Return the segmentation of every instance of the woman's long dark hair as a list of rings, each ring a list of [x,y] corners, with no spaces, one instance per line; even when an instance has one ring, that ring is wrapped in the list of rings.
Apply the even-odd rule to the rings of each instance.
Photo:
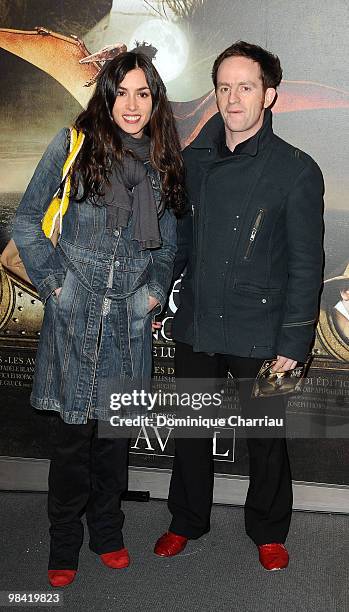
[[[112,112],[118,88],[128,72],[136,68],[142,69],[152,96],[152,111],[150,120],[144,131],[150,136],[150,162],[160,173],[163,196],[167,205],[173,208],[175,212],[180,213],[184,205],[184,172],[179,139],[171,107],[166,95],[166,88],[150,58],[139,52],[125,52],[105,64],[97,80],[95,93],[90,100],[86,110],[77,117],[75,127],[85,133],[84,145],[74,165],[72,176],[72,190],[77,198],[79,178],[82,182],[83,193],[80,199],[84,200],[88,197],[96,202],[104,193],[104,188],[108,180],[111,157],[121,162],[124,152],[119,128],[113,120]]]

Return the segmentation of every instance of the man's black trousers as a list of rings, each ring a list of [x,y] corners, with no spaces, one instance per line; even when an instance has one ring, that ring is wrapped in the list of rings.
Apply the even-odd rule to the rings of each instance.
[[[49,569],[77,569],[80,548],[83,542],[84,529],[81,518],[85,511],[90,539],[89,543],[90,549],[98,555],[123,548],[122,526],[124,521],[124,515],[120,507],[120,497],[127,488],[128,454],[129,441],[125,439],[109,439],[97,438],[97,420],[89,420],[87,424],[78,425],[65,423],[59,417],[53,446],[49,476],[48,511],[51,541],[50,546]]]
[[[248,437],[247,441],[250,471],[250,483],[245,505],[245,522],[246,532],[257,545],[275,542],[283,543],[287,536],[292,512],[292,483],[286,441],[283,437],[279,438]],[[173,516],[170,529],[173,533],[195,539],[210,530],[210,515],[212,503],[214,475],[212,438],[184,438],[177,436],[175,440],[175,455],[168,502],[169,509]],[[190,378],[215,379],[225,377],[229,371],[236,379],[251,379],[239,384],[239,393],[242,415],[251,413],[251,402],[250,397],[253,381],[263,362],[259,359],[216,354],[211,356],[205,353],[195,353],[191,346],[178,342],[176,346],[175,365],[177,378]],[[284,417],[284,404],[280,396],[266,399],[254,399],[253,411],[259,406],[261,416]]]

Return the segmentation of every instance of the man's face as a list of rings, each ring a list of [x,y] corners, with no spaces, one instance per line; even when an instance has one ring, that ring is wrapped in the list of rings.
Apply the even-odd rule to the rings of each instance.
[[[255,134],[263,124],[264,111],[272,102],[276,93],[274,88],[269,88],[264,91],[259,64],[248,58],[239,56],[227,58],[222,62],[218,70],[216,96],[218,108],[224,120],[227,142],[232,139],[236,142],[242,142]]]

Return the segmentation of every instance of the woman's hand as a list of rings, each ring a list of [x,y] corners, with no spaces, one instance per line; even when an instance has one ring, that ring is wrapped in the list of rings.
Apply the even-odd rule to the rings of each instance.
[[[154,331],[158,329],[161,329],[162,325],[162,322],[152,321],[152,330]]]
[[[149,312],[155,308],[159,303],[159,301],[153,296],[149,295],[148,302],[148,312]]]
[[[155,308],[159,303],[159,301],[153,296],[149,296],[148,301],[148,312],[149,312]],[[152,321],[152,330],[154,331],[161,328],[162,326],[162,322]]]

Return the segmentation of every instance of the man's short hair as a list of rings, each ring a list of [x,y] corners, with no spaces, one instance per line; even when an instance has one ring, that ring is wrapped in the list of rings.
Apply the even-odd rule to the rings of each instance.
[[[217,86],[217,75],[219,67],[226,58],[235,57],[245,57],[258,63],[260,67],[263,86],[264,90],[270,87],[276,89],[280,83],[282,78],[282,71],[279,58],[275,55],[259,46],[239,40],[234,43],[222,52],[216,59],[213,65],[212,74],[212,79],[216,90]]]

